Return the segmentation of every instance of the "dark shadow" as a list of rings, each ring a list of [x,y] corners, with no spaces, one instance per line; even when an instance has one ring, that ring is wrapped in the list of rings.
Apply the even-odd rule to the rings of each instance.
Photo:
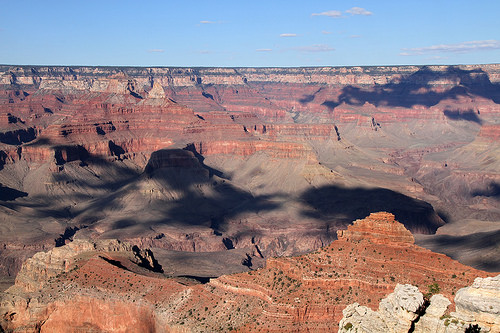
[[[99,256],[99,258],[100,258],[112,265],[119,268],[124,270],[128,271],[130,270],[126,267],[119,261],[104,257],[105,256]]]
[[[494,182],[490,182],[485,189],[473,191],[471,194],[473,197],[480,196],[491,197],[496,198],[500,198],[500,183]]]
[[[203,97],[213,100],[214,100],[214,99],[213,95],[205,92],[202,92]]]
[[[410,108],[416,105],[420,105],[428,107],[434,106],[444,99],[448,98],[455,99],[459,96],[467,96],[474,95],[483,97],[489,99],[500,105],[500,84],[492,83],[489,78],[488,74],[481,69],[464,70],[454,66],[450,66],[444,71],[435,71],[428,67],[424,66],[414,73],[403,78],[399,82],[376,86],[371,89],[364,89],[351,85],[344,88],[338,98],[337,104],[345,103],[351,105],[361,106],[368,102],[376,106],[386,106]],[[456,86],[442,92],[433,91],[432,81],[442,81],[457,82]]]
[[[150,175],[156,170],[168,168],[196,168],[201,166],[199,160],[194,156],[193,152],[186,149],[162,149],[152,153],[148,162],[145,168],[145,172]]]
[[[104,159],[90,154],[78,146],[49,146],[54,152],[58,164],[63,168],[51,173],[50,185],[65,189],[62,193],[56,192],[31,196],[29,201],[2,202],[2,206],[16,211],[23,210],[28,212],[27,218],[42,219],[56,219],[62,221],[71,221],[72,225],[80,228],[97,223],[109,223],[114,236],[123,236],[122,230],[150,230],[156,226],[173,225],[177,227],[197,225],[212,228],[214,234],[223,235],[227,221],[242,213],[249,212],[263,212],[280,208],[280,203],[273,200],[273,196],[255,196],[232,185],[218,175],[223,176],[222,172],[204,165],[202,155],[197,156],[191,151],[183,149],[160,150],[152,154],[143,174],[130,168],[122,161]],[[166,193],[175,192],[175,196],[149,196],[143,193],[144,183]],[[114,217],[120,212],[127,208],[127,216]],[[130,195],[134,198],[132,202],[126,200]],[[9,195],[10,199],[19,195]],[[80,160],[86,161],[84,166]]]
[[[369,189],[363,188],[349,188],[332,185],[315,188],[306,191],[300,198],[310,207],[302,213],[306,216],[314,218],[326,222],[324,223],[335,221],[349,223],[355,220],[364,218],[373,212],[386,211],[394,214],[397,220],[405,225],[405,227],[414,233],[422,233],[426,234],[433,233],[444,224],[443,220],[437,215],[433,208],[429,203],[409,197],[400,193],[391,190],[380,188]]]
[[[76,161],[80,161],[81,166],[85,166],[85,161],[91,156],[88,152],[84,147],[80,145],[70,146],[54,146],[54,156],[56,161],[56,165],[60,165],[61,166],[68,162]]]
[[[234,245],[232,240],[229,238],[223,238],[223,240],[222,241],[226,248],[226,249],[231,250],[229,249],[234,249]]]
[[[199,162],[202,167],[209,171],[209,176],[211,177],[214,175],[225,179],[229,179],[230,178],[224,176],[224,174],[220,171],[210,167],[204,164],[203,162],[205,158],[199,153],[198,153],[194,144],[189,144],[183,149],[192,152]]]
[[[143,99],[143,97],[137,93],[133,91],[130,91],[130,95],[131,95],[136,98],[139,99]]]
[[[17,199],[18,198],[24,197],[28,196],[28,193],[11,188],[0,184],[0,200],[5,201],[12,201]]]
[[[113,214],[113,208],[117,202],[113,200],[124,194],[119,192],[121,188],[130,184],[140,176],[136,169],[131,169],[120,161],[112,161],[91,155],[82,147],[74,146],[51,146],[49,140],[38,140],[34,145],[47,146],[57,154],[59,162],[65,165],[59,167],[59,171],[51,171],[50,183],[60,189],[64,188],[63,192],[58,191],[48,194],[38,194],[30,195],[29,200],[2,201],[0,205],[15,212],[24,211],[21,215],[15,214],[16,218],[37,220],[56,219],[62,223],[72,221],[71,225],[75,225],[80,229],[97,222]],[[11,191],[7,188],[2,188],[1,195],[10,200],[22,197],[29,194],[15,190]],[[71,203],[85,204],[80,206]],[[68,147],[70,154],[66,153]],[[82,164],[81,158],[86,162]]]
[[[75,235],[76,231],[80,230],[80,228],[78,227],[67,227],[64,232],[64,233],[60,235],[61,236],[56,239],[55,240],[55,247],[58,247],[63,246],[66,244],[66,240],[72,241],[73,236]]]
[[[0,133],[0,142],[11,145],[20,145],[24,143],[30,142],[36,139],[37,135],[34,128],[30,127],[25,129],[21,129]]]
[[[301,97],[298,101],[302,104],[306,104],[312,102],[314,100],[315,96],[314,94],[310,95],[305,95],[302,99]]]
[[[135,221],[131,219],[122,219],[113,223],[112,226],[113,229],[124,229],[128,227],[133,226],[136,224],[136,221]],[[111,203],[106,208],[110,209],[117,210],[124,207],[118,206],[116,205],[116,201],[115,204]]]
[[[12,115],[12,114],[9,113],[7,114],[8,118],[8,123],[11,124],[15,124],[19,122],[20,123],[24,124],[25,122],[21,119],[17,117]]]
[[[7,161],[8,157],[7,153],[6,153],[2,150],[0,150],[0,170],[2,170]]]
[[[473,324],[469,324],[469,326],[465,329],[465,333],[480,333],[481,331],[481,329],[478,324],[472,325]]]
[[[108,147],[111,153],[111,155],[117,157],[120,161],[121,159],[121,155],[122,157],[124,153],[125,155],[125,150],[120,146],[115,144],[112,140],[109,140],[108,145]]]
[[[313,101],[318,93],[323,89],[321,88],[320,88],[312,94],[308,95],[304,95],[304,97],[300,98],[298,101],[302,104],[307,104]]]
[[[334,101],[325,101],[320,105],[325,106],[331,110],[332,110],[340,104]]]
[[[450,222],[451,218],[449,214],[447,212],[438,209],[436,212],[438,215],[446,224]]]
[[[448,119],[453,120],[463,120],[467,121],[474,122],[481,125],[482,121],[479,117],[477,113],[472,110],[460,111],[462,110],[444,110],[444,114]]]
[[[106,134],[104,130],[103,131],[102,127],[98,126],[96,126],[96,131],[98,135],[104,135]]]
[[[253,265],[252,261],[252,257],[248,254],[246,254],[246,257],[242,259],[241,264],[244,266],[249,267],[247,268],[251,269]]]
[[[478,257],[472,265],[475,268],[491,272],[496,272],[500,271],[500,257],[497,256],[500,237],[500,230],[495,231],[476,233],[464,236],[436,235],[418,242],[418,245],[423,246],[435,252],[443,253],[456,260],[460,259],[458,255],[466,253],[491,253],[492,255],[485,257]]]
[[[201,284],[205,284],[209,282],[211,278],[216,278],[214,277],[205,277],[199,276],[185,275],[181,275],[177,277],[180,278],[184,278],[190,280],[194,280]]]

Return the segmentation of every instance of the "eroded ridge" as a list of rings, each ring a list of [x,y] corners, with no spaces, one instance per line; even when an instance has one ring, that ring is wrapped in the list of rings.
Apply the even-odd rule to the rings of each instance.
[[[134,253],[107,247],[97,249],[92,245],[65,245],[59,250],[35,256],[24,265],[16,285],[8,290],[2,300],[2,326],[6,330],[18,329],[33,330],[37,327],[43,332],[73,331],[90,327],[96,330],[112,330],[123,333],[130,327],[159,331],[227,331],[258,332],[300,331],[325,332],[337,331],[342,312],[348,305],[355,302],[375,312],[380,301],[393,291],[398,283],[414,285],[414,294],[427,293],[429,286],[437,283],[443,297],[450,299],[462,288],[471,284],[476,277],[485,277],[493,275],[463,265],[442,254],[437,254],[415,245],[409,232],[390,214],[381,212],[355,222],[345,231],[339,233],[339,239],[327,246],[306,255],[268,259],[264,268],[248,272],[222,276],[203,284],[184,278],[170,278],[161,273],[138,266]],[[48,267],[47,262],[58,263],[58,275],[46,274],[41,283],[26,285],[25,280],[41,267]],[[83,252],[71,250],[76,246],[86,248]],[[117,313],[121,313],[120,319],[110,320]],[[69,257],[58,257],[64,253]]]

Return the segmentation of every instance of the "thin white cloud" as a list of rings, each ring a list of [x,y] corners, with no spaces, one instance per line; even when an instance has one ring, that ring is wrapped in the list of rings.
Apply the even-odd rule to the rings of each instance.
[[[437,56],[433,56],[425,58],[425,60],[445,60],[450,58],[447,57],[439,56],[435,55]]]
[[[203,20],[199,22],[202,24],[215,24],[218,22],[213,21]]]
[[[470,41],[454,44],[443,44],[430,46],[426,47],[416,48],[404,48],[400,54],[400,55],[405,56],[421,55],[425,54],[440,53],[466,53],[483,50],[491,50],[500,49],[500,41],[496,40],[485,40],[481,41]]]
[[[323,30],[321,33],[326,35],[331,34],[333,33],[331,31],[327,31]]]
[[[314,44],[316,45],[305,46],[293,48],[293,50],[299,51],[302,52],[330,52],[335,51],[335,49],[325,44]]]
[[[150,49],[146,52],[153,53],[162,53],[165,51],[162,49]]]
[[[368,16],[373,14],[373,13],[363,8],[359,7],[354,7],[346,11],[346,13],[348,13],[352,15],[361,15]]]
[[[297,37],[297,34],[293,33],[283,33],[278,36],[282,37]]]
[[[266,48],[262,48],[260,49],[256,49],[257,52],[271,52],[272,50],[273,49]]]
[[[214,51],[206,50],[201,50],[197,51],[197,53],[202,54],[212,54],[213,52]]]
[[[350,35],[349,38],[360,38],[363,36],[359,35]]]
[[[327,11],[319,13],[314,13],[310,15],[312,16],[326,16],[336,18],[342,17],[342,15],[341,11],[333,10],[329,10],[331,11]]]

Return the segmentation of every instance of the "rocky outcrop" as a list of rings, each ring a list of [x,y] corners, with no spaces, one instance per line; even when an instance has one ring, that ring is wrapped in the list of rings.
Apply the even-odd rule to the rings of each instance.
[[[161,266],[159,266],[151,252],[147,250],[141,250],[135,246],[115,240],[99,240],[94,242],[85,240],[75,240],[62,247],[57,247],[47,252],[38,252],[32,257],[26,260],[16,278],[16,282],[15,286],[22,289],[27,292],[33,292],[39,290],[51,279],[63,273],[67,273],[76,263],[84,253],[93,252],[116,253],[128,253],[134,256],[134,261],[144,267],[154,270],[161,270]]]
[[[489,329],[492,332],[500,332],[500,275],[495,277],[481,278],[476,278],[472,286],[461,289],[457,292],[455,299],[456,311],[452,316],[468,324],[478,324],[482,327]]]
[[[339,230],[337,233],[338,239],[343,241],[356,243],[368,240],[373,243],[377,243],[380,242],[381,244],[390,243],[396,244],[401,243],[402,245],[414,243],[414,237],[402,224],[395,220],[394,214],[388,213],[382,213],[372,213],[367,218],[354,221],[352,225],[345,230]]]
[[[423,294],[419,292],[418,288],[411,285],[401,285],[399,283],[391,294],[380,302],[379,308],[376,312],[367,307],[361,306],[356,303],[350,305],[343,310],[343,317],[339,324],[339,332],[364,332],[368,333],[401,332],[408,332],[418,315],[417,313],[424,303]]]
[[[428,305],[425,309],[425,314],[420,317],[416,323],[414,327],[415,328],[414,332],[430,333],[433,332],[442,332],[446,328],[444,325],[443,318],[445,318],[448,311],[448,308],[451,303],[447,298],[440,294],[436,294],[431,297]]]
[[[236,331],[255,332],[297,331],[336,332],[343,313],[350,318],[342,322],[341,328],[365,327],[367,332],[407,332],[418,317],[423,300],[422,292],[437,280],[444,295],[449,297],[459,289],[471,283],[475,276],[487,277],[488,273],[466,267],[447,257],[415,246],[404,228],[397,225],[392,215],[387,213],[375,213],[363,221],[355,222],[337,241],[312,253],[294,257],[270,258],[263,269],[202,280],[202,285],[187,277],[169,277],[154,269],[145,269],[140,265],[146,262],[154,263],[151,253],[130,249],[129,245],[116,241],[91,242],[78,240],[43,254],[37,254],[24,265],[14,287],[7,290],[1,301],[0,313],[4,330],[57,331],[63,328],[70,331],[90,327],[97,330],[123,330],[126,325],[159,331]],[[443,309],[448,305],[433,296],[428,315],[442,316]],[[355,237],[370,227],[377,231],[371,238],[368,233],[363,241]],[[108,317],[119,317],[121,321],[109,320]],[[409,285],[420,285],[420,290]],[[79,312],[86,315],[75,318]],[[368,319],[376,323],[365,324]],[[354,302],[361,305],[347,306]],[[142,259],[137,261],[138,252]]]
[[[398,285],[391,294],[380,302],[379,310],[375,312],[368,308],[355,303],[348,306],[342,311],[344,316],[339,323],[339,332],[390,332],[401,333],[405,332],[426,333],[451,333],[466,332],[475,327],[476,331],[487,332],[500,332],[499,322],[500,318],[499,307],[500,275],[495,277],[481,278],[476,278],[472,286],[460,289],[455,296],[456,311],[450,313],[449,308],[451,302],[445,297],[439,294],[433,295],[428,301],[424,302],[423,296],[416,287],[409,285],[404,286]]]

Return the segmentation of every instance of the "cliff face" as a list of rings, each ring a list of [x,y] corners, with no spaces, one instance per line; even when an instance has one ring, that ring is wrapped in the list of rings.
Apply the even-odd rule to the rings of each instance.
[[[114,241],[96,243],[79,241],[48,252],[38,254],[25,263],[14,286],[7,290],[1,304],[2,326],[5,330],[77,331],[85,327],[100,330],[126,331],[130,327],[158,331],[263,331],[267,332],[288,331],[328,332],[337,331],[342,312],[347,305],[356,302],[365,306],[367,312],[374,310],[380,301],[396,288],[403,294],[409,290],[397,283],[419,285],[420,293],[416,287],[410,287],[415,302],[401,296],[388,296],[384,308],[387,313],[400,307],[415,312],[422,302],[421,292],[427,292],[427,286],[437,281],[444,295],[450,297],[461,288],[470,284],[476,276],[484,277],[492,275],[463,265],[441,254],[437,254],[414,245],[409,232],[388,213],[374,213],[365,219],[357,221],[341,234],[348,235],[310,254],[294,257],[268,259],[265,268],[243,273],[222,276],[202,285],[186,278],[171,278],[134,264],[136,255],[129,250],[130,246]],[[360,239],[351,236],[363,234],[365,226],[377,231],[373,237],[368,236]],[[395,317],[395,325],[406,325]],[[41,266],[49,274],[39,274]],[[35,275],[37,283],[24,283],[33,280]],[[120,320],[109,319],[115,317],[118,312]],[[461,310],[457,299],[457,313]]]
[[[372,211],[389,210],[414,233],[433,233],[446,222],[499,220],[497,187],[500,180],[497,133],[500,97],[500,67],[496,65],[465,66],[310,68],[149,68],[0,66],[0,226],[0,275],[15,276],[24,258],[41,249],[49,249],[72,237],[117,238],[164,249],[188,251],[215,251],[253,247],[265,257],[296,254],[313,250],[334,240],[338,229]],[[500,262],[491,259],[499,251],[490,246],[466,262],[493,270]],[[471,225],[469,233],[483,231]],[[470,253],[470,248],[449,254]],[[449,248],[436,243],[440,252]]]
[[[439,294],[434,295],[425,301],[422,295],[415,286],[407,285],[397,285],[394,292],[380,302],[378,311],[373,311],[356,303],[352,304],[345,308],[343,312],[344,316],[339,324],[339,332],[405,332],[428,333],[434,332],[453,333],[473,331],[494,332],[500,332],[500,314],[498,310],[498,304],[500,288],[498,283],[500,276],[484,278],[476,278],[472,286],[463,288],[458,291],[455,298],[456,312],[450,312],[448,308],[451,303],[447,298]]]

